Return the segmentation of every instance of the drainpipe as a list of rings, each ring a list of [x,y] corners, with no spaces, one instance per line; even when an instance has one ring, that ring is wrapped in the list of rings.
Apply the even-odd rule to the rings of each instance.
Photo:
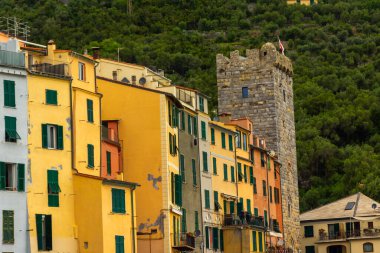
[[[236,140],[237,136],[238,136],[236,132],[235,133],[235,137],[233,143],[234,143],[234,147],[235,169],[235,179],[236,193],[236,197],[238,198],[239,196],[238,191],[239,193],[238,188],[238,183],[239,179],[237,162],[237,152],[236,148],[237,150]],[[239,200],[237,199],[237,204]],[[236,212],[237,210],[237,205],[236,207]]]
[[[137,187],[133,186],[130,191],[131,193],[131,214],[132,230],[132,253],[134,253],[136,252],[136,248],[135,241],[136,240],[135,235],[135,231],[134,216],[135,218],[134,209],[134,201],[133,192],[136,188]]]
[[[74,135],[74,122],[73,117],[74,119],[73,104],[73,98],[72,91],[73,93],[72,84],[72,77],[70,80],[70,87],[69,85],[70,91],[70,123],[71,141],[71,156],[72,170],[78,171],[75,167],[75,161],[74,163],[75,158],[75,154]]]

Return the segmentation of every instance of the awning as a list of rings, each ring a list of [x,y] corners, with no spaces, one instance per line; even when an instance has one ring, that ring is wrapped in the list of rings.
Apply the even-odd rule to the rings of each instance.
[[[280,233],[274,232],[275,231],[271,231],[270,230],[269,235],[275,237],[281,238],[284,236]]]
[[[229,200],[237,200],[238,198],[238,197],[226,194],[222,193],[221,192],[221,196],[226,199]]]
[[[6,134],[9,139],[21,139],[21,138],[17,132],[18,131],[14,130],[6,129]]]

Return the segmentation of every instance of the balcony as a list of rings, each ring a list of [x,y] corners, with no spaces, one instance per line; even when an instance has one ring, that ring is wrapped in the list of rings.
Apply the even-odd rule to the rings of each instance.
[[[118,135],[116,131],[112,128],[108,128],[104,126],[102,126],[102,140],[109,142],[116,145],[120,146]]]
[[[224,217],[224,221],[223,225],[226,226],[252,226],[264,229],[265,227],[264,220],[265,219],[261,216],[256,217],[247,212],[242,212],[240,216],[238,216],[234,214],[225,214]]]
[[[366,228],[368,229],[350,231],[346,232],[346,237],[349,238],[367,238],[376,237],[380,237],[380,229],[378,228]]]
[[[193,106],[193,100],[194,96],[189,95],[188,92],[186,92],[182,90],[177,88],[177,93],[176,91],[177,99],[178,99],[183,102],[191,106]]]
[[[175,242],[172,248],[180,252],[189,252],[194,251],[195,247],[195,236],[191,235],[193,234],[185,233],[179,233],[175,238],[174,242]]]
[[[29,71],[40,74],[51,76],[64,78],[66,77],[70,77],[69,69],[68,64],[62,64],[64,63],[58,64],[43,63],[39,64],[29,65]]]
[[[25,68],[25,58],[24,53],[12,52],[10,51],[0,50],[0,65],[12,67],[23,68]]]

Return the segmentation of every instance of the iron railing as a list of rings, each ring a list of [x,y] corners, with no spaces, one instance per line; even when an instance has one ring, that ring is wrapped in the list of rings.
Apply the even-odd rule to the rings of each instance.
[[[189,233],[175,233],[173,239],[173,243],[174,241],[173,247],[186,247],[195,248],[195,236]]]
[[[37,73],[44,74],[57,77],[69,77],[70,75],[68,64],[62,64],[64,63],[59,64],[41,63],[42,64],[37,64],[29,65],[28,70],[29,68],[29,71]]]
[[[0,65],[8,66],[13,67],[24,68],[25,66],[25,57],[24,53],[18,52],[14,52],[2,50],[0,50]]]
[[[319,241],[335,240],[352,238],[371,237],[380,237],[380,229],[378,228],[369,228],[361,230],[344,231],[334,232],[321,232],[319,235]]]

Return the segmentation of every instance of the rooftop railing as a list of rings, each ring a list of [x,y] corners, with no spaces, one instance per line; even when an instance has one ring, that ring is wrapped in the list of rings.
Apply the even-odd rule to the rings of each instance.
[[[58,77],[68,77],[70,76],[68,64],[60,63],[60,64],[40,63],[42,64],[37,64],[29,65],[28,70],[29,68],[29,71],[41,74],[43,74]]]
[[[18,52],[14,52],[2,50],[0,50],[0,65],[14,67],[20,68],[24,68],[25,66],[25,58],[24,53]]]

